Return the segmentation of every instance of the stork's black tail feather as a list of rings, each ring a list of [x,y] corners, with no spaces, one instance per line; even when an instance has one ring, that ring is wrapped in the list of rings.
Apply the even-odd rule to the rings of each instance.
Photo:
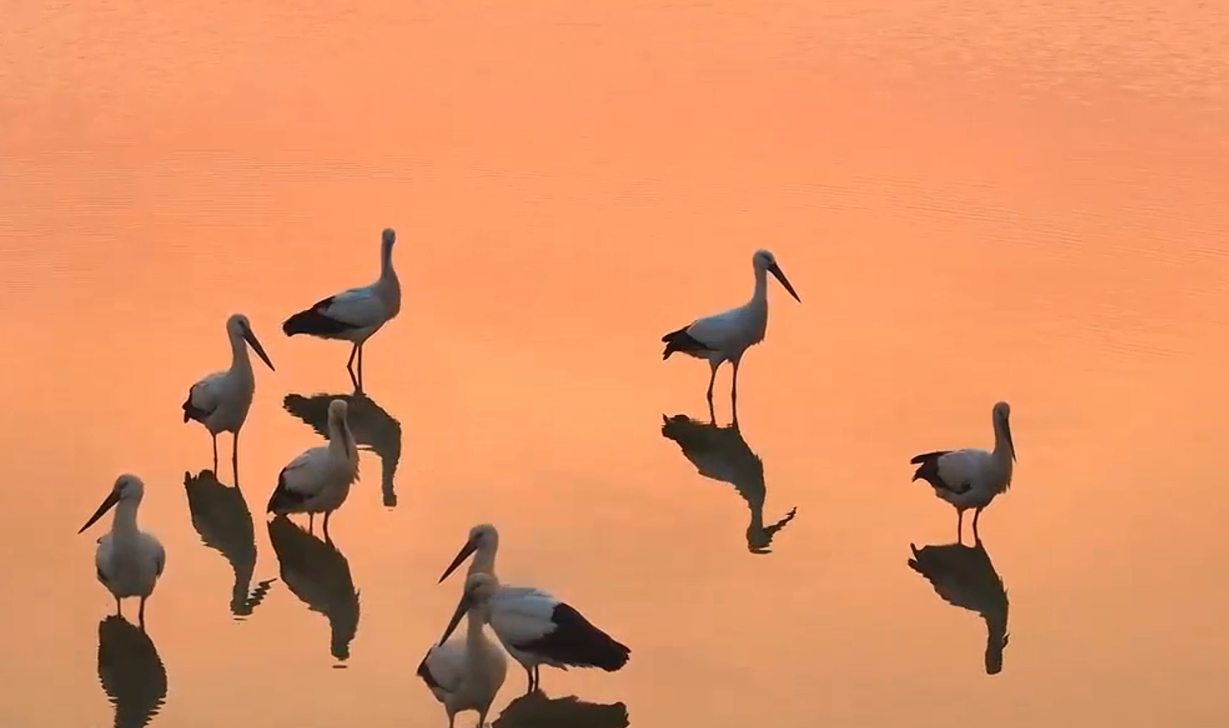
[[[579,667],[596,667],[609,672],[617,671],[628,662],[631,650],[588,621],[583,615],[566,603],[558,603],[554,608],[551,619],[555,629],[536,639],[510,646],[525,652],[547,656],[558,664]]]
[[[594,654],[593,666],[609,672],[617,671],[627,664],[630,656],[630,649],[610,636],[605,634],[606,639],[600,651]]]
[[[285,514],[290,512],[304,500],[302,496],[288,489],[285,484],[284,471],[279,474],[278,484],[271,496],[267,508],[267,512],[278,514]]]
[[[937,451],[918,455],[910,459],[910,464],[915,464],[919,465],[913,476],[912,480],[924,479],[937,487],[942,487],[936,483],[943,482],[939,480],[938,467],[938,459],[949,451]]]
[[[970,489],[969,483],[952,484],[945,481],[941,476],[939,470],[939,461],[941,457],[950,453],[952,451],[936,451],[918,455],[911,459],[910,463],[919,465],[913,476],[912,481],[923,479],[935,488],[949,491],[958,494],[964,493]]]
[[[196,420],[203,423],[211,412],[206,411],[198,408],[193,405],[191,400],[192,396],[190,391],[182,406],[183,410],[183,422],[187,423],[191,420]]]
[[[427,658],[426,655],[418,667],[417,674],[426,684],[430,688],[434,689],[440,687],[438,683],[431,674],[427,664]]]
[[[687,332],[691,325],[669,333],[663,336],[662,340],[666,345],[663,352],[663,360],[668,359],[673,353],[678,352],[697,354],[709,351],[708,347],[693,337]]]
[[[310,324],[315,320],[318,315],[313,311],[309,309],[297,313],[291,316],[283,322],[282,329],[286,336],[291,336],[308,333],[315,328]]]
[[[338,333],[351,327],[328,318],[313,308],[294,314],[283,323],[282,329],[286,336],[293,336],[299,334],[318,335]]]

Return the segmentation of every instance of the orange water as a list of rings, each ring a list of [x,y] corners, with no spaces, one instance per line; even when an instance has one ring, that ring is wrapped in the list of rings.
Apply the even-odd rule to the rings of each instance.
[[[97,674],[98,623],[114,606],[93,575],[92,550],[105,525],[74,536],[120,471],[138,472],[148,484],[140,518],[167,546],[168,569],[149,605],[148,632],[166,675],[167,695],[153,726],[445,726],[444,712],[413,673],[456,603],[460,581],[434,582],[475,522],[501,528],[500,576],[556,592],[634,650],[621,673],[542,670],[547,694],[627,707],[632,726],[1080,726],[1218,728],[1228,719],[1224,511],[1229,504],[1219,460],[1225,429],[1229,265],[1228,18],[1213,2],[1055,3],[951,0],[673,3],[595,2],[294,4],[274,1],[45,5],[0,0],[0,280],[3,284],[5,506],[0,512],[6,638],[0,723],[31,728],[107,724],[113,714]],[[309,574],[280,568],[261,513],[281,467],[320,436],[281,407],[285,394],[348,393],[345,344],[283,338],[279,321],[322,296],[376,277],[380,228],[396,227],[404,310],[366,349],[368,409],[361,482],[330,528],[340,553]],[[985,674],[986,626],[976,613],[947,604],[907,565],[911,546],[954,541],[954,512],[909,478],[913,453],[991,443],[990,406],[1009,399],[1019,457],[1013,488],[983,515],[980,535],[1010,598],[1002,673]],[[740,377],[740,434],[716,435],[718,463],[739,462],[742,491],[703,476],[662,433],[662,414],[705,418],[703,363],[659,356],[661,334],[750,295],[752,250],[771,248],[804,300],[799,306],[774,287],[768,342],[749,353]],[[242,437],[240,482],[256,524],[225,531],[240,574],[192,528],[183,476],[211,466],[207,433],[179,418],[188,385],[228,362],[223,320],[235,310],[248,314],[278,370],[257,369],[257,398]],[[765,556],[748,551],[757,475],[738,438],[763,461],[762,526],[798,507]],[[134,678],[119,693],[127,725],[161,694]],[[231,601],[273,578],[263,599],[237,619]],[[492,718],[525,688],[513,666]],[[729,422],[727,370],[718,382],[718,421]],[[330,614],[349,657],[334,657],[329,620],[306,604]]]

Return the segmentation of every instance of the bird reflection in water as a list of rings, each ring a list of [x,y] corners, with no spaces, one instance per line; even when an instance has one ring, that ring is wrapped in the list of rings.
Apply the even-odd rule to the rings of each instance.
[[[184,484],[193,526],[205,546],[218,552],[229,562],[234,574],[230,605],[230,611],[237,619],[249,616],[262,601],[276,579],[262,580],[253,591],[251,585],[257,560],[257,552],[252,515],[240,489],[222,484],[213,471],[207,469],[194,476],[189,472],[185,472]]]
[[[741,434],[737,422],[724,428],[712,423],[703,423],[680,414],[669,418],[663,415],[662,436],[678,444],[687,458],[704,477],[731,484],[746,501],[750,511],[750,523],[747,528],[746,535],[749,551],[758,554],[770,553],[769,547],[776,534],[795,518],[797,508],[793,508],[772,525],[764,526],[764,510],[766,490],[762,460],[752,451]]]
[[[164,704],[168,689],[167,674],[153,642],[146,632],[118,616],[112,615],[99,622],[99,639],[97,669],[100,682],[115,710],[113,726],[117,728],[141,728],[148,725]]]
[[[333,543],[324,541],[305,531],[284,516],[278,516],[268,523],[269,537],[280,565],[280,576],[290,591],[312,611],[322,614],[328,619],[331,631],[330,652],[338,661],[344,662],[350,655],[350,645],[356,634],[360,615],[359,592],[355,588],[347,560]]]
[[[574,696],[550,699],[541,690],[513,700],[492,724],[490,728],[627,728],[629,721],[628,711],[624,703],[600,704],[585,702]]]
[[[1002,670],[1003,652],[1008,643],[1008,597],[1001,578],[995,569],[981,539],[977,539],[973,547],[958,543],[925,546],[919,549],[911,543],[912,556],[907,565],[928,580],[938,595],[949,604],[978,613],[985,622],[987,630],[987,642],[985,650],[985,668],[988,675],[998,674]]]
[[[287,412],[310,426],[321,436],[327,438],[328,406],[333,399],[340,399],[347,402],[349,426],[359,448],[373,452],[381,459],[383,504],[387,507],[396,507],[397,501],[394,484],[394,477],[401,457],[402,443],[401,423],[365,394],[356,392],[352,395],[330,394],[318,394],[310,396],[290,394],[285,397],[283,405]]]

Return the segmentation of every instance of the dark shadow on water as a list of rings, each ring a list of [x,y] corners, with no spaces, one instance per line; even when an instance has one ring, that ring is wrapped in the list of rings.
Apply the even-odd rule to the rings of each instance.
[[[912,556],[907,565],[927,580],[942,599],[950,605],[978,613],[984,621],[987,629],[987,640],[984,657],[986,674],[993,675],[999,673],[1003,665],[1003,652],[1008,643],[1008,597],[1001,578],[992,563],[983,543],[979,540],[972,546],[956,543],[924,546],[921,550],[911,543]]]
[[[229,609],[236,618],[241,619],[251,615],[260,604],[276,579],[260,581],[253,591],[251,585],[257,560],[257,553],[253,520],[250,510],[240,489],[222,484],[213,472],[207,469],[194,476],[185,471],[184,483],[193,526],[205,546],[219,552],[230,564],[234,575]]]
[[[350,644],[356,635],[360,616],[359,592],[354,586],[348,562],[336,546],[308,533],[284,516],[278,516],[268,523],[269,536],[279,562],[281,579],[292,593],[311,610],[326,616],[330,627],[330,654],[342,663],[350,657]]]
[[[588,703],[574,696],[550,699],[543,692],[537,691],[513,700],[492,724],[490,728],[627,728],[629,721],[628,711],[624,703],[606,704]]]
[[[322,393],[310,396],[289,393],[284,399],[283,405],[287,412],[313,428],[319,436],[327,439],[328,406],[333,399],[341,399],[347,402],[349,425],[359,448],[373,452],[381,459],[383,504],[387,507],[395,507],[397,503],[394,481],[402,450],[402,432],[400,423],[367,395],[358,393],[350,395]]]
[[[773,524],[764,526],[764,510],[766,495],[763,464],[744,439],[736,423],[722,428],[714,423],[704,423],[679,414],[669,418],[663,415],[662,436],[678,444],[684,455],[704,477],[733,485],[746,502],[750,512],[750,522],[746,530],[747,546],[752,553],[766,554],[775,535],[794,519],[797,508],[793,508]]]
[[[99,638],[97,668],[100,682],[115,710],[113,728],[143,728],[156,716],[164,703],[168,692],[167,673],[151,638],[142,630],[120,617],[112,615],[102,620],[98,626]]]

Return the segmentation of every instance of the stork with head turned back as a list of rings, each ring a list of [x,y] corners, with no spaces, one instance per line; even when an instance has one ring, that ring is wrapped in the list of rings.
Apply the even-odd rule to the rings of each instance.
[[[710,367],[710,380],[706,394],[711,413],[713,406],[713,389],[718,368],[725,361],[731,362],[733,367],[731,397],[735,418],[737,414],[737,392],[738,374],[742,357],[748,348],[763,341],[766,334],[768,315],[767,286],[767,274],[772,273],[795,300],[801,300],[779,266],[773,254],[766,250],[759,250],[752,256],[755,284],[751,300],[742,306],[696,320],[687,326],[664,335],[661,341],[666,344],[663,353],[663,361],[676,352],[707,361]]]
[[[963,512],[970,508],[975,509],[973,528],[976,537],[980,513],[1000,494],[1009,489],[1012,480],[1013,464],[1016,458],[1010,425],[1011,406],[1006,402],[998,402],[993,406],[992,417],[995,440],[994,451],[972,448],[949,451],[935,451],[915,456],[909,463],[918,465],[912,480],[924,480],[930,484],[936,496],[952,505],[958,511],[958,542],[962,536]]]
[[[347,402],[336,398],[330,404],[328,414],[328,444],[307,449],[280,471],[277,485],[268,502],[267,511],[281,516],[296,513],[309,513],[309,533],[316,513],[324,513],[323,531],[327,542],[331,542],[328,528],[331,513],[340,508],[347,498],[352,484],[358,479],[359,463],[355,441],[347,421]]]
[[[570,667],[596,667],[611,672],[619,670],[628,662],[631,650],[591,623],[577,610],[547,593],[530,587],[501,586],[491,601],[490,623],[500,641],[508,652],[526,671],[528,679],[527,695],[540,687],[539,665],[545,664],[563,669]],[[485,574],[494,579],[494,561],[499,539],[495,526],[483,524],[471,529],[469,538],[440,578],[441,583],[470,556],[475,555],[468,575]]]
[[[304,334],[319,338],[350,341],[354,346],[346,366],[356,390],[362,391],[363,375],[362,353],[365,342],[383,326],[398,315],[401,305],[401,289],[392,261],[392,253],[396,240],[394,229],[385,229],[382,234],[380,275],[376,282],[368,286],[350,289],[316,302],[312,306],[289,317],[283,324],[283,331],[288,336]],[[354,368],[356,356],[358,360],[357,375]]]

